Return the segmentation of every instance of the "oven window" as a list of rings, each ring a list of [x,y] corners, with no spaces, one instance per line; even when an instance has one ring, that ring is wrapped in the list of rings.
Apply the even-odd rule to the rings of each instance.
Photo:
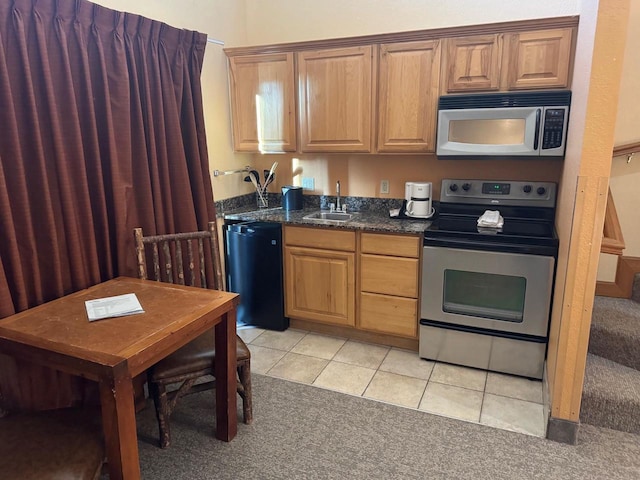
[[[526,279],[522,277],[485,273],[473,272],[447,269],[444,273],[444,287],[443,310],[449,313],[460,314],[505,321],[521,323],[523,319],[526,285]]]
[[[450,120],[448,141],[468,144],[487,145],[524,145],[525,135],[526,119],[509,119],[482,119],[460,120]]]

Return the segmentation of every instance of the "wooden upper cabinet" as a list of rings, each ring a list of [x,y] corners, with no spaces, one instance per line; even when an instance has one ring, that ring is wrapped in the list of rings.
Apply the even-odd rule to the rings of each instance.
[[[279,45],[224,49],[229,58],[231,103],[233,117],[234,149],[239,152],[408,153],[434,152],[438,95],[466,93],[570,88],[577,17],[457,27],[453,29],[376,35],[366,37],[312,41]]]
[[[442,93],[453,93],[471,91],[491,91],[500,89],[500,76],[502,57],[502,36],[495,34],[453,38],[445,40],[442,68],[443,72]]]
[[[379,45],[379,66],[378,129],[377,152],[433,152],[435,147],[435,128],[440,69],[440,40],[398,43]]]
[[[505,34],[505,57],[503,73],[506,89],[511,90],[548,88],[569,88],[572,60],[572,28],[557,29]]]
[[[371,45],[346,48],[298,52],[298,79],[300,134],[300,146],[302,152],[371,152],[373,62]]]
[[[293,53],[243,56],[229,57],[230,90],[233,124],[234,150],[240,152],[281,152],[296,151],[295,85],[294,80],[294,64]]]

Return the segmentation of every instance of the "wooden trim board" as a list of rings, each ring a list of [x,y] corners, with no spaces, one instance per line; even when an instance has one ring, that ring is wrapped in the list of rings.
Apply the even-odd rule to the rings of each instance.
[[[377,333],[360,330],[353,328],[334,325],[323,324],[311,321],[290,318],[290,328],[309,331],[316,333],[341,337],[355,340],[367,343],[371,343],[390,346],[418,352],[418,339],[407,338],[391,335]]]
[[[620,256],[618,259],[615,282],[598,281],[596,285],[596,295],[620,298],[631,298],[634,278],[636,273],[640,273],[640,257],[630,257]]]
[[[328,49],[375,44],[429,40],[443,38],[469,36],[500,32],[520,32],[541,29],[549,29],[569,27],[577,27],[579,16],[560,17],[539,19],[453,27],[393,33],[329,39],[256,46],[225,48],[224,51],[227,56],[248,55],[271,53],[278,53],[305,50]]]
[[[602,242],[600,252],[610,254],[621,256],[625,248],[625,244],[621,227],[610,188],[609,187],[607,198]]]

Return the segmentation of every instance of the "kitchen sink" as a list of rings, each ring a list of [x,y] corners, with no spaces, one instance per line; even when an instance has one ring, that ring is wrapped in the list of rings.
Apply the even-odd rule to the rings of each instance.
[[[315,212],[302,218],[308,220],[321,220],[339,222],[345,222],[351,220],[355,214],[342,212],[338,212],[318,211],[320,212]]]

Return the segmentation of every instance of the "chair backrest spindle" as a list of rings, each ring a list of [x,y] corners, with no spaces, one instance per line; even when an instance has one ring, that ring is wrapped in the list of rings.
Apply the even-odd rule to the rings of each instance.
[[[189,276],[189,286],[195,286],[195,265],[193,255],[193,250],[192,239],[186,240],[188,256]]]
[[[146,245],[151,247],[150,256],[153,262],[153,268],[154,280],[213,289],[223,289],[221,266],[218,251],[217,231],[215,222],[210,222],[206,231],[148,236],[144,237],[141,228],[134,229],[139,277],[145,279],[150,275],[146,263],[147,258]],[[208,242],[208,248],[205,248],[205,242]],[[192,243],[197,240],[197,247]],[[212,263],[208,264],[210,255]]]
[[[211,253],[213,259],[214,277],[213,287],[222,290],[224,289],[224,284],[222,270],[222,266],[219,254],[220,249],[218,232],[216,222],[209,222],[208,227],[209,235],[211,239],[210,245]]]
[[[184,272],[183,265],[182,250],[181,241],[176,239],[175,244],[175,248],[176,252],[175,256],[176,266],[176,283],[183,285],[185,285]]]
[[[207,285],[205,269],[204,256],[203,240],[202,239],[198,239],[198,245],[200,264],[200,270],[201,280],[203,287],[204,288],[208,288]]]
[[[164,273],[169,283],[174,283],[172,262],[171,253],[168,240],[162,241],[162,246],[164,265]]]
[[[136,247],[136,254],[138,266],[138,272],[139,278],[145,280],[148,278],[146,264],[142,230],[141,228],[134,228],[134,236]]]
[[[152,244],[153,252],[153,258],[154,276],[154,280],[159,281],[161,280],[160,266],[159,253],[158,246],[157,242]]]

